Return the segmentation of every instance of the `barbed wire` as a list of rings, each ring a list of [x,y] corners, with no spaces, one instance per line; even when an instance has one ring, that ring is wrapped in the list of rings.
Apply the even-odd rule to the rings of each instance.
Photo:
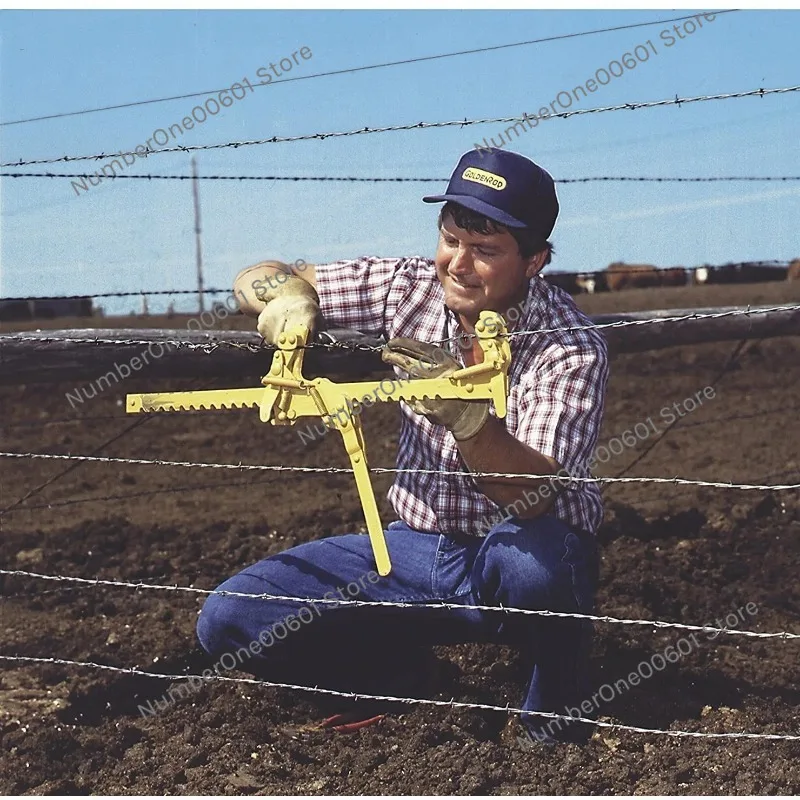
[[[709,625],[695,625],[666,621],[618,618],[613,616],[508,607],[451,603],[422,603],[398,601],[372,601],[345,599],[339,600],[317,599],[267,593],[246,593],[224,590],[135,582],[129,582],[97,578],[93,579],[37,573],[21,570],[0,569],[0,575],[24,577],[50,581],[77,583],[98,586],[193,593],[207,596],[216,595],[261,600],[273,600],[298,603],[320,603],[324,605],[345,605],[353,607],[374,607],[443,610],[474,610],[498,613],[586,620],[596,622],[652,627],[662,629],[675,629],[718,634],[739,635],[751,638],[792,640],[800,638],[800,634],[783,631],[777,633],[752,631],[735,628],[722,628]]]
[[[31,598],[38,599],[43,596],[54,594],[62,594],[81,591],[91,589],[95,587],[85,585],[81,585],[68,587],[61,587],[50,590],[41,590],[34,592],[22,592],[10,593],[0,592],[0,597],[5,600],[16,598]],[[158,579],[167,578],[166,573],[151,577]]]
[[[768,485],[705,481],[675,477],[584,477],[522,473],[478,472],[370,467],[368,471],[377,474],[417,474],[477,478],[522,478],[540,480],[556,480],[574,483],[648,483],[759,491],[783,491],[800,489],[800,484]],[[353,474],[352,468],[336,467],[312,467],[302,466],[235,464],[207,462],[173,461],[154,459],[142,459],[63,454],[20,452],[0,452],[0,457],[64,460],[104,463],[158,466],[172,466],[253,471],[292,472],[315,474]]]
[[[436,122],[423,122],[377,127],[365,127],[347,131],[331,131],[283,137],[275,136],[262,139],[236,141],[207,145],[181,145],[149,151],[148,156],[178,152],[183,153],[293,142],[320,140],[393,132],[458,127],[463,128],[475,125],[527,121],[523,116],[489,118],[456,120]],[[681,98],[676,95],[675,99],[626,103],[609,106],[552,113],[548,118],[559,118],[627,110],[632,111],[648,108],[688,105],[695,103],[788,94],[800,91],[800,85],[767,89],[761,88],[751,90]],[[107,159],[128,156],[136,156],[136,152],[123,151],[112,153],[99,153],[88,155],[14,161],[0,163],[0,168]]]
[[[122,291],[65,295],[23,296],[12,296],[0,297],[0,302],[20,302],[58,300],[82,300],[90,298],[97,299],[115,297],[145,297],[165,295],[234,294],[231,289],[215,288],[192,288],[181,290],[152,290]],[[764,259],[755,261],[728,262],[723,264],[706,264],[688,267],[654,267],[655,273],[671,272],[675,269],[683,269],[689,272],[695,272],[702,269],[711,270],[726,268],[777,266],[787,267],[793,262],[783,259]],[[541,274],[544,280],[566,277],[585,277],[613,274],[606,268],[593,270],[573,271],[554,271]],[[640,273],[631,264],[631,269],[615,268],[613,275]],[[192,312],[175,312],[176,315],[181,314],[185,315]]]
[[[459,56],[494,51],[555,41],[564,40],[605,33],[664,24],[670,22],[694,19],[700,15],[696,14],[673,18],[644,22],[551,36],[519,42],[509,43],[427,56],[415,57],[389,62],[353,67],[274,80],[262,85],[273,85],[345,74],[349,74],[394,66],[438,60]],[[58,118],[152,104],[203,96],[231,90],[229,86],[223,88],[179,95],[125,103],[16,120],[1,122],[0,127]],[[733,9],[713,12],[717,15],[736,13],[739,9]]]
[[[139,180],[218,181],[260,181],[283,182],[346,182],[369,183],[447,183],[450,178],[414,177],[369,177],[347,176],[295,176],[217,175],[141,174],[137,175],[113,173],[102,178]],[[690,177],[620,176],[594,176],[590,177],[554,179],[556,184],[586,184],[594,182],[635,182],[680,183],[751,182],[789,182],[800,181],[800,176],[738,176]],[[62,178],[79,179],[96,177],[96,173],[72,173],[27,172],[23,173],[0,173],[0,178],[42,178],[53,179]]]
[[[87,496],[58,501],[47,502],[35,505],[27,505],[13,508],[4,513],[10,514],[27,511],[46,510],[75,505],[126,500],[159,494],[178,494],[218,488],[225,489],[275,484],[272,478],[247,481],[237,481],[231,482],[164,487],[121,494]],[[798,469],[791,469],[768,473],[760,476],[756,479],[762,482],[780,477],[800,475]],[[661,502],[657,499],[638,503],[636,507],[647,506]],[[755,413],[741,418],[761,418],[764,414]],[[676,433],[681,433],[692,426],[688,425],[678,429]],[[711,424],[714,420],[708,423],[695,423],[699,424]],[[784,414],[787,409],[780,409]]]
[[[608,729],[622,730],[634,733],[662,735],[680,738],[723,739],[750,739],[778,741],[800,741],[800,735],[744,732],[705,732],[648,728],[615,723],[578,716],[568,716],[551,712],[533,711],[513,707],[508,704],[504,706],[451,700],[447,701],[422,698],[410,698],[345,691],[251,678],[211,675],[206,678],[202,675],[189,675],[154,673],[133,667],[118,667],[111,665],[65,659],[11,655],[0,655],[0,660],[66,666],[86,667],[149,678],[176,681],[204,680],[217,681],[285,689],[357,700],[383,701],[403,704],[479,710],[582,723]]]
[[[46,336],[21,333],[0,335],[0,348],[5,342],[26,341],[41,343],[68,342],[74,344],[104,344],[130,346],[147,346],[156,343],[165,346],[195,350],[211,353],[220,348],[244,349],[251,352],[272,351],[274,347],[250,342],[244,343],[213,339],[203,342],[170,339],[158,340],[91,338],[76,338],[61,336]],[[657,317],[640,320],[630,320],[566,327],[516,331],[505,335],[507,339],[534,335],[611,329],[656,324],[662,324],[705,319],[718,319],[737,316],[749,316],[788,311],[800,311],[800,304],[783,306],[738,308],[712,313],[691,313],[669,317]],[[384,345],[370,345],[347,342],[314,342],[301,348],[312,350],[345,350],[353,352],[382,352]],[[463,333],[458,336],[437,340],[431,344],[441,345],[476,337],[475,333]]]
[[[20,302],[42,300],[70,300],[77,299],[119,297],[136,297],[164,295],[189,295],[231,293],[231,289],[213,288],[204,288],[200,290],[196,288],[181,290],[151,290],[125,291],[60,295],[30,296],[22,296],[0,297],[0,301],[16,301]]]

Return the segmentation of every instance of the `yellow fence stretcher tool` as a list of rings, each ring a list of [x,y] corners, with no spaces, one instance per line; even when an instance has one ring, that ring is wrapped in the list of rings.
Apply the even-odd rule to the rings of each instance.
[[[508,389],[508,369],[512,360],[504,319],[494,312],[483,311],[474,329],[484,356],[482,362],[459,370],[446,377],[398,381],[394,391],[388,393],[379,387],[387,380],[337,383],[325,378],[305,379],[301,373],[309,331],[304,325],[280,334],[270,371],[261,380],[264,387],[147,394],[127,394],[127,413],[244,408],[260,408],[260,421],[278,425],[293,425],[300,417],[326,417],[340,431],[352,465],[379,574],[386,575],[391,572],[391,564],[369,472],[358,408],[364,402],[432,399],[491,400],[499,418],[506,416]],[[339,409],[353,409],[344,415],[334,413]]]

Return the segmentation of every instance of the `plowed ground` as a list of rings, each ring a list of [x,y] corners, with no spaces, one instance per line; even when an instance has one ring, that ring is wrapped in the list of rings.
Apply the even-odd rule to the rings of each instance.
[[[0,674],[0,789],[5,793],[250,794],[387,793],[599,794],[800,793],[800,743],[748,740],[681,739],[600,729],[586,746],[520,747],[505,714],[414,706],[352,736],[305,729],[330,709],[310,694],[246,684],[212,682],[155,716],[143,718],[136,706],[166,693],[171,683],[85,667],[8,662]],[[47,574],[210,588],[255,560],[312,538],[363,529],[360,505],[351,477],[82,463],[2,517],[1,566]],[[800,632],[800,505],[797,492],[763,492],[630,483],[607,488],[599,610],[608,615],[704,624],[753,602],[750,630]],[[614,360],[602,444],[650,418],[659,435],[667,427],[663,410],[714,384],[714,397],[684,417],[628,474],[756,483],[797,483],[800,479],[800,340],[787,338],[749,344],[724,371],[736,343],[683,347]],[[70,584],[0,576],[2,654],[65,659],[172,673],[199,672],[208,665],[198,651],[193,629],[203,596],[182,592]],[[691,654],[599,708],[602,720],[652,728],[699,731],[798,733],[800,642],[703,636]],[[260,426],[253,412],[159,415],[137,426],[99,451],[108,456],[232,463],[346,466],[346,455],[335,435],[304,447],[294,429]],[[189,388],[188,383],[152,382],[139,375],[72,409],[64,396],[74,385],[30,385],[1,389],[4,451],[89,454],[141,418],[125,417],[125,392]],[[430,698],[517,706],[522,697],[524,675],[514,652],[485,644],[437,648],[431,663]],[[588,311],[800,301],[800,283],[636,291],[582,299]],[[613,683],[681,637],[679,632],[600,622],[592,662],[594,684]],[[2,508],[64,470],[71,462],[2,459]],[[371,465],[393,467],[398,409],[386,403],[363,416]],[[655,432],[604,463],[598,474],[617,475],[654,443]],[[375,491],[384,495],[388,481],[379,475]],[[384,501],[383,520],[393,518]]]

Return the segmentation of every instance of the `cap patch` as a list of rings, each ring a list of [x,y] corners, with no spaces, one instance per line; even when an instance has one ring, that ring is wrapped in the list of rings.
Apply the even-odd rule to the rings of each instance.
[[[484,170],[473,167],[469,167],[462,173],[462,179],[478,183],[488,187],[499,191],[504,189],[507,184],[506,179],[501,176],[495,174]]]

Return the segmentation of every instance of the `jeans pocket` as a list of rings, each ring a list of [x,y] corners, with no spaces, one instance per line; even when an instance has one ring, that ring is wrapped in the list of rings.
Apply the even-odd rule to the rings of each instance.
[[[468,593],[471,588],[471,567],[477,553],[477,546],[473,547],[456,542],[444,535],[440,535],[437,553],[434,565],[432,579],[432,586],[436,596],[442,599],[451,598]]]

